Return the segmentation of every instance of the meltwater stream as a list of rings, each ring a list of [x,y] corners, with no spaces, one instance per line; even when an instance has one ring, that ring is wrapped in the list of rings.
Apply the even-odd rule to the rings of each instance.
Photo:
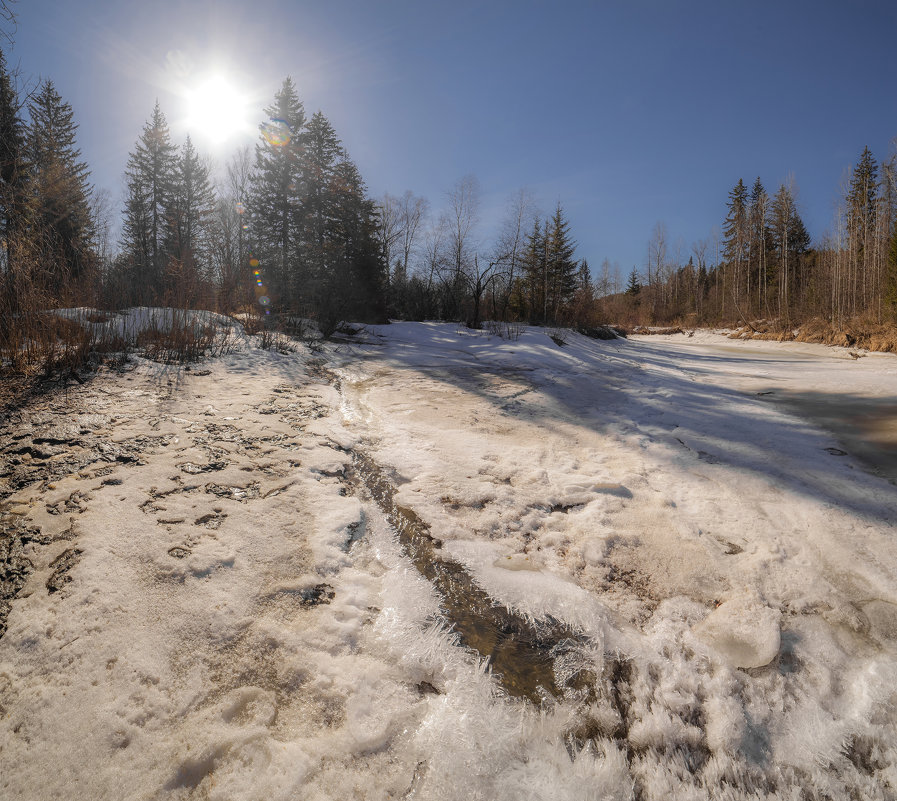
[[[382,469],[367,455],[352,451],[353,462],[346,476],[350,483],[365,488],[396,532],[406,554],[420,573],[433,585],[440,595],[442,613],[463,644],[487,659],[498,681],[508,694],[538,704],[550,697],[557,699],[586,696],[597,678],[591,670],[575,667],[577,660],[567,658],[586,645],[585,638],[557,620],[532,621],[499,605],[475,583],[463,566],[442,555],[440,542],[413,510],[395,503],[395,489]]]

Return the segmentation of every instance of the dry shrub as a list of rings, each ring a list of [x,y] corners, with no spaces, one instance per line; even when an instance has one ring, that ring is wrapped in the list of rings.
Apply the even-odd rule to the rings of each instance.
[[[174,312],[170,326],[161,325],[154,317],[150,325],[141,329],[136,335],[136,345],[148,359],[165,364],[169,364],[198,361],[206,357],[221,355],[230,351],[233,345],[231,329],[210,323],[202,323],[188,318],[186,313],[180,319]]]
[[[526,330],[526,326],[519,322],[499,321],[494,321],[490,320],[485,322],[485,328],[491,334],[510,341],[517,341]]]
[[[897,353],[897,325],[876,322],[860,318],[851,320],[839,326],[820,318],[813,318],[794,328],[779,321],[759,321],[743,327],[729,334],[730,339],[755,339],[777,341],[793,341],[851,348],[860,348],[871,351]]]

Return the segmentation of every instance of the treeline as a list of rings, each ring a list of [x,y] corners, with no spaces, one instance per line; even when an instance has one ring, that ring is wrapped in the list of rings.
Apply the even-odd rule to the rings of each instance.
[[[588,324],[594,315],[594,289],[586,262],[577,259],[568,221],[559,203],[552,215],[539,217],[525,191],[514,199],[498,235],[488,241],[481,230],[479,185],[474,177],[462,178],[447,194],[444,210],[431,215],[429,202],[408,192],[402,197],[369,198],[363,179],[327,118],[319,111],[308,117],[291,78],[286,79],[262,115],[258,143],[235,152],[217,173],[188,136],[181,144],[173,141],[163,110],[157,102],[128,158],[124,173],[125,191],[119,226],[109,194],[90,185],[90,172],[79,151],[73,111],[48,80],[22,98],[0,52],[0,123],[3,133],[0,176],[0,303],[7,346],[50,307],[79,305],[110,309],[136,305],[158,305],[314,319],[326,335],[342,320],[385,321],[388,317],[460,320],[476,327],[486,318],[550,324]]]
[[[129,157],[125,173],[125,197],[118,244],[111,240],[115,214],[107,194],[89,185],[89,170],[76,144],[77,127],[72,110],[48,79],[23,100],[0,52],[0,335],[6,345],[14,344],[49,308],[76,305],[116,308],[133,305],[164,305],[225,311],[282,312],[316,318],[324,328],[332,328],[340,318],[384,320],[386,305],[380,243],[376,239],[378,212],[357,169],[325,116],[319,112],[308,118],[288,77],[266,113],[254,154],[245,146],[228,161],[222,177],[215,182],[210,161],[200,155],[189,137],[179,146],[172,142],[165,116],[157,103]]]
[[[740,179],[728,195],[727,213],[719,236],[693,244],[686,263],[670,257],[665,227],[658,225],[649,243],[646,272],[633,271],[624,292],[604,298],[600,305],[608,312],[643,324],[681,322],[693,324],[752,324],[761,321],[784,330],[811,319],[822,319],[837,331],[847,325],[881,325],[897,323],[897,155],[879,163],[866,147],[850,173],[830,231],[814,244],[802,220],[793,179],[785,182],[770,196],[758,177],[750,189]]]
[[[460,320],[476,328],[485,319],[552,325],[587,325],[593,323],[595,294],[587,262],[575,258],[576,244],[571,235],[569,222],[559,203],[551,217],[542,218],[523,189],[509,202],[506,215],[493,242],[481,240],[479,184],[473,176],[460,179],[447,196],[446,208],[436,215],[428,214],[429,202],[408,192],[401,198],[386,195],[379,205],[379,236],[384,264],[391,265],[388,271],[388,295],[390,316],[407,319],[437,319]]]
[[[256,309],[314,317],[331,331],[340,318],[383,319],[383,272],[376,235],[376,208],[359,173],[326,117],[320,111],[308,118],[291,79],[287,78],[268,109],[253,159],[248,148],[241,149],[227,162],[225,181],[215,188],[210,175],[210,164],[199,156],[189,137],[179,149],[171,141],[166,118],[157,104],[129,158],[126,176],[127,192],[120,252],[111,263],[105,283],[111,299],[130,304],[144,303],[213,308],[227,312]]]

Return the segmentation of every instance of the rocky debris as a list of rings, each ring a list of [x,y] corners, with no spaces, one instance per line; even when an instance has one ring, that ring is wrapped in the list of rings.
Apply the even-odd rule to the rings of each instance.
[[[227,515],[217,510],[201,516],[194,521],[194,525],[199,526],[203,526],[212,530],[217,530]]]
[[[68,548],[53,560],[49,566],[54,569],[46,584],[49,595],[57,592],[73,579],[69,574],[83,552],[77,548]]]
[[[26,526],[20,516],[5,512],[0,512],[0,637],[5,633],[12,602],[18,596],[34,567],[33,563],[25,554],[25,548],[30,543],[46,544],[49,540],[39,528]]]
[[[178,466],[181,471],[190,474],[197,474],[205,472],[212,472],[224,469],[227,465],[227,463],[223,461],[215,461],[202,465],[198,465],[191,462],[182,463]]]
[[[325,604],[329,604],[335,595],[333,588],[325,582],[306,589],[303,589],[300,593],[301,601],[301,605],[305,607],[310,607]]]
[[[244,487],[236,486],[227,486],[214,483],[209,483],[205,485],[205,491],[220,497],[243,502],[260,497],[260,485],[258,481],[253,481]]]

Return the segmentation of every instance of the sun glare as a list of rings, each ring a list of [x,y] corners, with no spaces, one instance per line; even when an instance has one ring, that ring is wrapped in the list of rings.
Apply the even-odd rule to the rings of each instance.
[[[212,75],[198,83],[196,87],[187,92],[187,125],[190,132],[197,136],[201,136],[214,144],[221,144],[250,130],[246,97],[225,75]]]

